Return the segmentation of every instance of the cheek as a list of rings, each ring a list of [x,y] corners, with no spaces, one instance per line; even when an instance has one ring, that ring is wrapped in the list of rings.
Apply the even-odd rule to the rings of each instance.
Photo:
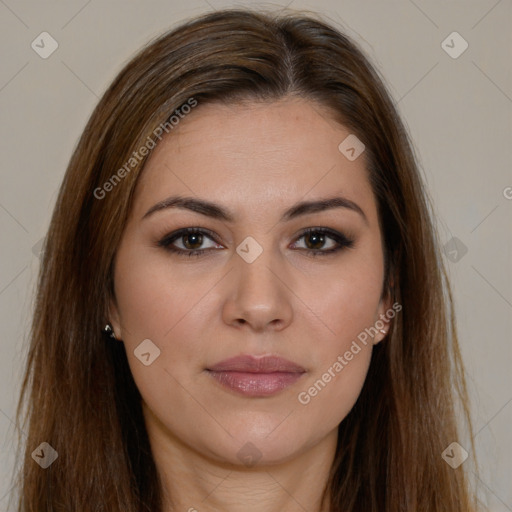
[[[315,364],[310,376],[301,388],[297,396],[297,403],[307,411],[305,420],[322,424],[325,430],[336,427],[348,414],[357,400],[364,384],[371,359],[373,345],[370,328],[374,325],[376,312],[380,297],[380,287],[376,286],[371,274],[366,281],[359,278],[340,280],[337,286],[331,285],[328,292],[324,293],[317,306],[318,317],[322,320],[323,327],[317,333],[314,351]]]
[[[323,325],[321,331],[321,336],[324,341],[323,345],[329,347],[328,351],[334,349],[343,350],[345,345],[374,324],[378,318],[377,314],[382,293],[383,265],[382,259],[374,255],[366,259],[364,253],[343,261],[345,265],[340,265],[336,272],[325,276],[319,283],[314,294],[304,289],[303,293],[310,297],[311,308],[317,315]]]
[[[117,262],[115,279],[117,304],[119,308],[123,341],[132,375],[141,395],[152,411],[157,411],[166,424],[173,426],[173,430],[186,437],[189,418],[196,418],[200,411],[188,392],[193,386],[193,379],[199,371],[201,358],[199,342],[207,318],[202,310],[205,306],[200,299],[215,283],[211,277],[204,276],[200,283],[170,271],[164,259],[152,257],[151,253],[142,251],[131,255],[127,250]],[[149,339],[155,347],[149,346],[151,364],[146,365],[137,355],[142,342]],[[171,412],[180,410],[178,420]]]
[[[148,389],[152,393],[168,386],[172,393],[176,381],[188,383],[193,376],[203,370],[201,364],[203,360],[201,341],[211,321],[211,311],[216,306],[211,303],[212,295],[207,294],[214,286],[219,277],[196,272],[196,279],[192,273],[187,277],[171,268],[166,258],[156,257],[152,251],[143,251],[139,250],[132,253],[126,251],[117,263],[115,276],[116,294],[120,315],[122,337],[133,376],[140,390]],[[155,351],[160,354],[149,367],[144,366],[136,356],[143,341],[148,339],[155,345]],[[164,399],[171,398],[169,394]]]
[[[161,341],[172,335],[173,331],[180,328],[180,324],[187,321],[186,315],[193,309],[201,308],[200,302],[201,297],[208,288],[209,280],[208,276],[203,275],[200,283],[189,278],[185,279],[171,267],[164,257],[155,257],[152,251],[143,251],[139,250],[131,254],[127,251],[117,263],[115,277],[117,302],[118,302],[123,333],[123,340],[131,343],[140,338],[155,338]]]
[[[362,257],[352,261],[337,272],[335,280],[326,281],[320,291],[313,295],[309,293],[311,307],[320,321],[315,344],[315,367],[307,381],[302,386],[296,400],[308,413],[307,418],[315,418],[327,428],[333,428],[345,418],[357,400],[365,381],[370,363],[373,345],[372,338],[374,323],[378,319],[377,314],[382,289],[381,285],[383,276],[382,260],[375,257],[366,259]]]
[[[302,387],[297,396],[298,407],[302,409],[305,414],[306,421],[322,425],[322,431],[328,431],[337,427],[349,413],[358,399],[366,378],[371,357],[372,349],[370,345],[365,345],[357,342],[353,344],[348,344],[337,354],[333,354],[325,365],[312,375],[308,382]]]

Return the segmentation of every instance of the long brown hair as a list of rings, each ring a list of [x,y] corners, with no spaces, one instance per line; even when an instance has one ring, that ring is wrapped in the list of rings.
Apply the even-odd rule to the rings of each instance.
[[[385,244],[385,288],[404,309],[394,319],[388,337],[374,348],[367,379],[356,405],[339,426],[338,446],[325,494],[333,512],[467,511],[479,508],[464,465],[454,470],[440,456],[447,446],[460,439],[455,410],[458,403],[472,443],[473,437],[462,363],[458,345],[450,287],[440,252],[432,207],[407,134],[382,79],[356,44],[314,13],[289,12],[277,13],[230,8],[191,19],[147,45],[122,69],[97,105],[74,151],[62,183],[43,249],[27,363],[17,413],[18,425],[27,432],[19,481],[19,512],[67,511],[156,512],[162,510],[161,485],[152,455],[142,413],[140,395],[131,375],[123,343],[108,342],[100,331],[108,319],[108,302],[113,299],[113,261],[132,202],[134,189],[148,155],[164,133],[173,131],[169,118],[192,100],[200,106],[208,102],[273,101],[292,94],[318,103],[366,144],[365,156]],[[44,471],[30,455],[41,442],[48,442],[58,453],[58,459]],[[143,145],[151,149],[140,159]]]

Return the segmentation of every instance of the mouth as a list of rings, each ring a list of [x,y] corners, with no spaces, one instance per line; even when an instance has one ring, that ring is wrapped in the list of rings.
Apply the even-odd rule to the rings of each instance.
[[[222,361],[206,369],[213,378],[225,388],[248,397],[265,397],[273,395],[292,385],[306,373],[305,369],[299,365],[285,359],[273,356],[258,357],[244,355]]]

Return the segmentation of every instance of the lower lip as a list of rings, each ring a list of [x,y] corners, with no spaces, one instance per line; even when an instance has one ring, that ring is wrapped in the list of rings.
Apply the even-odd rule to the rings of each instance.
[[[277,372],[271,373],[255,373],[228,371],[214,371],[208,370],[209,374],[225,387],[243,395],[253,397],[263,397],[273,395],[295,383],[304,373]]]

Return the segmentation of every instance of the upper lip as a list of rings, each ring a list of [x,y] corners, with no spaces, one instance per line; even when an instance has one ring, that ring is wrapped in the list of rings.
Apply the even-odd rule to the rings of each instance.
[[[222,361],[206,369],[217,372],[228,371],[254,373],[272,373],[276,372],[299,373],[305,372],[305,369],[299,365],[283,358],[275,356],[267,356],[259,357],[248,355],[242,355],[236,357],[230,358]]]

